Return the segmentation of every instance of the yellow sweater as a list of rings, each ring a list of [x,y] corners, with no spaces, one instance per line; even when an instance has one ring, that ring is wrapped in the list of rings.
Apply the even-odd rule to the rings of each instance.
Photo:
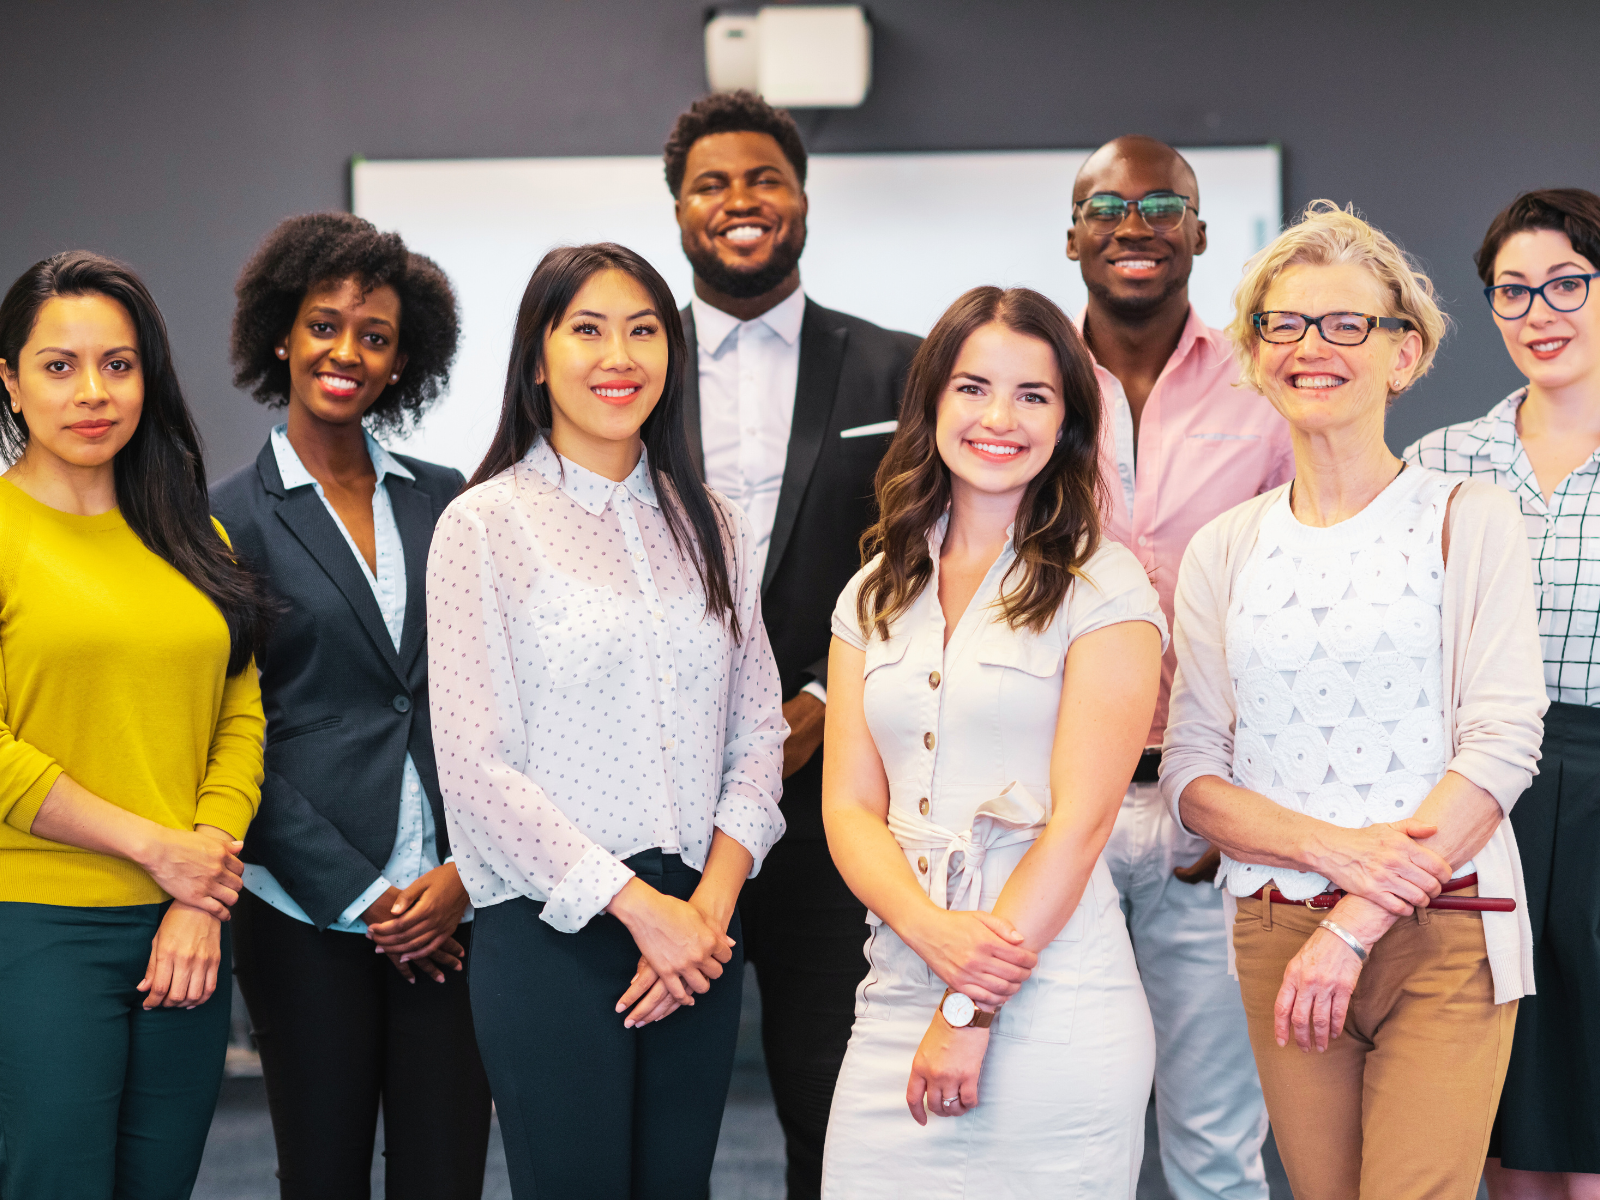
[[[233,679],[226,676],[231,641],[224,618],[212,601],[143,544],[117,511],[89,517],[55,511],[0,478],[0,899],[86,908],[162,902],[167,896],[146,872],[131,862],[36,837],[29,832],[48,791],[63,771],[101,798],[165,826],[182,830],[209,823],[242,839],[260,801],[265,725],[256,670],[251,665]]]

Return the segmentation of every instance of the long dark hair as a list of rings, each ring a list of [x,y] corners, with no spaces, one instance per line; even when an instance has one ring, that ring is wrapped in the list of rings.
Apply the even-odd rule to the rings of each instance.
[[[916,354],[910,368],[897,430],[875,477],[879,519],[860,539],[863,563],[880,550],[884,556],[859,589],[856,612],[860,628],[887,637],[891,621],[908,610],[931,579],[933,568],[926,536],[951,502],[950,473],[936,445],[937,411],[963,345],[978,328],[993,322],[1051,346],[1061,372],[1065,413],[1060,439],[1044,468],[1028,483],[1018,507],[1013,535],[1016,558],[1001,585],[1001,612],[1011,628],[1047,629],[1074,579],[1099,546],[1103,487],[1098,464],[1101,415],[1099,391],[1089,352],[1063,311],[1043,295],[1028,288],[1002,289],[990,286],[968,290],[941,317]],[[1006,584],[1020,572],[1014,587]]]
[[[548,437],[552,422],[552,402],[546,385],[535,382],[543,357],[545,335],[561,320],[586,281],[603,270],[621,270],[646,289],[668,337],[668,371],[661,398],[640,429],[650,473],[671,536],[679,552],[694,563],[706,596],[707,614],[726,621],[736,640],[740,635],[731,589],[725,539],[731,539],[732,530],[724,527],[704,485],[694,472],[683,422],[683,397],[687,349],[681,321],[671,290],[656,270],[638,254],[613,242],[556,248],[545,255],[531,276],[518,310],[499,423],[489,449],[467,486],[475,486],[503,472],[522,459],[539,436]]]
[[[200,441],[176,377],[165,321],[143,282],[129,268],[89,251],[66,251],[36,263],[19,277],[0,302],[0,355],[13,371],[45,303],[55,297],[101,295],[122,305],[136,327],[144,390],[143,410],[129,442],[116,454],[114,470],[116,496],[121,515],[147,548],[168,563],[215,603],[227,622],[231,644],[227,674],[239,674],[263,645],[275,611],[255,575],[237,562],[211,520]],[[14,461],[26,448],[30,435],[23,416],[0,404],[0,455]]]

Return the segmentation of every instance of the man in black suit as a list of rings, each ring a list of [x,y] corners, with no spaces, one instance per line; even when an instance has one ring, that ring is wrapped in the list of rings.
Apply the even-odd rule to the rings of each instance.
[[[873,476],[893,431],[906,372],[920,340],[814,304],[801,290],[798,263],[806,238],[805,150],[792,119],[747,91],[706,96],[678,118],[664,151],[685,253],[694,269],[694,299],[684,313],[690,357],[685,413],[692,453],[708,483],[742,506],[754,527],[763,564],[763,616],[781,674],[790,737],[785,746],[783,807],[789,830],[741,898],[747,958],[755,967],[763,1004],[763,1043],[775,1101],[787,1141],[789,1200],[819,1196],[823,1146],[831,1098],[853,1021],[855,988],[864,974],[865,909],[844,884],[828,853],[821,817],[822,739],[831,614],[840,591],[859,567],[858,538],[874,520]]]

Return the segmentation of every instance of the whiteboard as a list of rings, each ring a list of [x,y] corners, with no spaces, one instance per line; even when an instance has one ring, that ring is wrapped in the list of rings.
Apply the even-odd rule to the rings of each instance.
[[[534,266],[551,246],[604,240],[619,242],[642,254],[662,273],[682,306],[691,298],[691,282],[659,156],[379,161],[357,159],[352,168],[353,211],[440,263],[458,290],[462,323],[461,349],[448,392],[414,429],[392,441],[391,448],[473,472],[496,426],[517,305]],[[809,235],[801,266],[803,287],[818,302],[892,328],[925,334],[951,301],[968,288],[988,284],[1036,287],[1075,316],[1087,300],[1077,265],[1064,257],[1073,178],[1091,151],[1054,151],[813,155],[808,170]],[[1195,263],[1189,292],[1200,313],[1211,325],[1225,325],[1242,263],[1279,230],[1282,216],[1279,149],[1267,147],[1185,149],[1199,182],[1210,247]]]

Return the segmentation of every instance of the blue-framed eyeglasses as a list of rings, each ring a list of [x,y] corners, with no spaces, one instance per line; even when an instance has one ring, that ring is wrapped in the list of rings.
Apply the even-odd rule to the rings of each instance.
[[[1529,312],[1535,297],[1542,297],[1552,310],[1565,313],[1580,310],[1588,298],[1590,280],[1600,277],[1600,272],[1562,276],[1552,279],[1537,287],[1518,284],[1497,285],[1484,288],[1484,293],[1494,313],[1504,320],[1518,320]]]

